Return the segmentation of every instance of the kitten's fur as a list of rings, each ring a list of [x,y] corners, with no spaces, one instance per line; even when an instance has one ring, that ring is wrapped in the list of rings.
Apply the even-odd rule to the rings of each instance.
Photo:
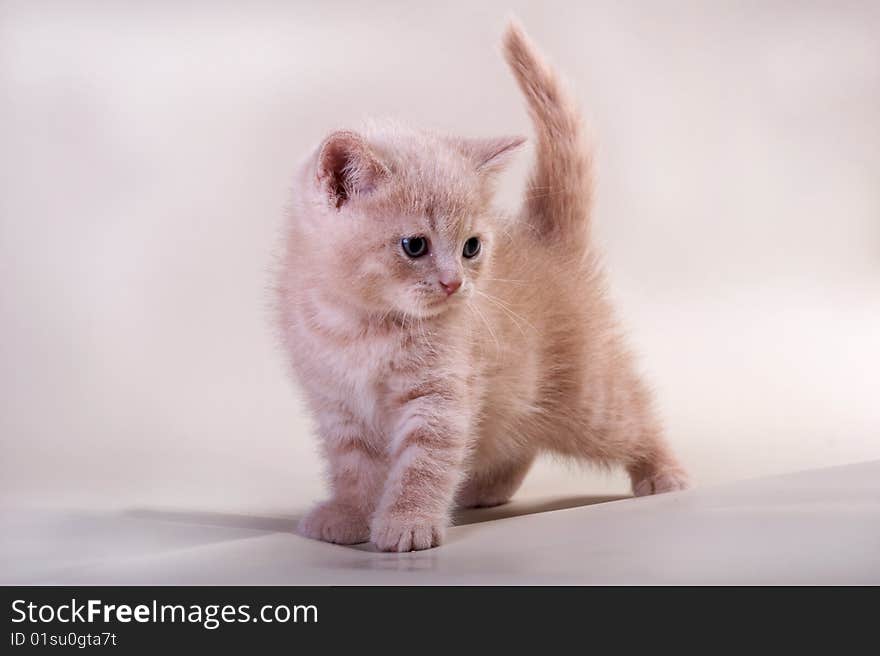
[[[636,495],[683,489],[687,479],[663,438],[648,391],[635,372],[603,292],[603,278],[590,237],[591,203],[590,156],[583,142],[581,122],[572,99],[517,25],[509,26],[504,37],[504,53],[527,100],[537,135],[537,158],[520,215],[512,220],[499,216],[491,207],[493,178],[524,139],[460,139],[388,125],[331,133],[298,173],[279,291],[280,324],[290,359],[312,409],[329,469],[331,498],[313,509],[299,525],[306,536],[339,543],[374,542],[381,550],[404,551],[429,548],[441,543],[453,506],[490,506],[506,502],[519,486],[538,452],[548,451],[601,464],[621,463],[628,471]],[[414,260],[403,253],[401,238],[427,236],[431,252]],[[463,243],[474,235],[482,239],[482,252],[472,260],[462,257]],[[448,296],[440,283],[461,280],[461,289]]]

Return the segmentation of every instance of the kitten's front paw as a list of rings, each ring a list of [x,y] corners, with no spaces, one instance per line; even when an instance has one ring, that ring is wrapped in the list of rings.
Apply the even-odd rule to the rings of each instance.
[[[371,532],[371,540],[381,551],[404,552],[427,549],[441,545],[445,535],[445,520],[441,518],[432,519],[426,518],[398,518],[393,517],[381,517],[374,520]]]
[[[354,544],[368,541],[370,537],[370,531],[368,519],[362,512],[350,506],[330,500],[317,505],[299,522],[298,532],[305,537],[340,544]]]
[[[689,486],[687,475],[682,471],[678,469],[657,472],[638,481],[633,481],[633,492],[635,496],[644,496],[687,489]]]

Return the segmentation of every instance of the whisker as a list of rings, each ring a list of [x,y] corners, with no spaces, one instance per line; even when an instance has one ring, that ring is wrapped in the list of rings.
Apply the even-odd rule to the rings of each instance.
[[[482,278],[482,280],[496,282],[503,282],[523,284],[526,284],[530,281],[512,279],[494,278]]]
[[[496,354],[500,349],[500,344],[496,335],[490,324],[483,313],[479,309],[479,308],[468,299],[467,304],[479,317],[487,328],[487,330],[492,337],[496,347]]]
[[[494,301],[493,299],[486,295],[481,293],[481,295],[485,297],[487,301],[491,303],[496,306],[510,316],[511,319],[519,331],[524,337],[526,336],[525,332],[517,319],[513,316],[509,310],[503,306]]]
[[[496,297],[476,289],[475,291],[500,308],[508,314],[523,334],[525,337],[525,334],[518,322],[518,320],[523,322],[536,333],[538,332],[534,325],[529,322],[526,318],[513,311],[506,303]]]

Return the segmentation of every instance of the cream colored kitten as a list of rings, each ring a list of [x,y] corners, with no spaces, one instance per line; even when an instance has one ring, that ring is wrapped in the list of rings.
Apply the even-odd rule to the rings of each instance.
[[[684,489],[687,478],[664,440],[647,390],[636,374],[603,292],[603,278],[590,237],[591,202],[590,155],[583,142],[580,118],[571,99],[519,27],[509,26],[504,37],[505,55],[527,99],[537,136],[537,158],[519,217],[501,218],[491,207],[494,177],[524,140],[520,138],[462,139],[388,125],[331,133],[298,173],[279,291],[279,322],[293,368],[310,404],[328,463],[331,497],[304,517],[299,528],[306,536],[343,544],[370,541],[384,551],[427,549],[441,543],[453,506],[489,506],[506,502],[517,489],[538,452],[548,451],[601,464],[621,463],[628,472],[636,495]]]

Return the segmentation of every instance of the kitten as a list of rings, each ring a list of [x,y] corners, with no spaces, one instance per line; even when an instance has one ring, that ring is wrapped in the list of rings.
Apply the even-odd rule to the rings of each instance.
[[[537,135],[536,159],[520,215],[511,220],[492,210],[493,180],[525,139],[518,137],[471,139],[444,136],[388,124],[331,133],[298,172],[278,293],[280,325],[286,349],[315,418],[328,468],[331,497],[304,517],[299,530],[308,537],[344,544],[372,541],[382,551],[406,551],[430,548],[442,542],[453,506],[490,506],[506,502],[520,485],[536,455],[542,450],[606,465],[618,463],[627,468],[636,496],[685,488],[687,479],[664,439],[647,390],[635,372],[603,292],[603,278],[590,237],[591,197],[590,155],[583,142],[581,121],[571,97],[519,27],[511,24],[504,35],[504,54],[527,100]]]

